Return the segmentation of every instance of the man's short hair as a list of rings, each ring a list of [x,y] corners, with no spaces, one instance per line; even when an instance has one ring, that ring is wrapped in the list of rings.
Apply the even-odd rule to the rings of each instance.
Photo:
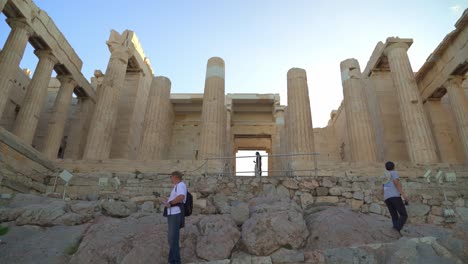
[[[173,171],[171,174],[171,176],[174,176],[181,180],[182,180],[183,174],[182,172],[178,171]]]
[[[385,163],[385,168],[390,171],[393,170],[394,170],[395,166],[395,164],[393,162],[389,161]]]

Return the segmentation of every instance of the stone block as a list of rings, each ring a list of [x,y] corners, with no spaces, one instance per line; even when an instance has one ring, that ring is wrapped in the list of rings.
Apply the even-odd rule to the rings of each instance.
[[[369,207],[369,212],[377,214],[382,214],[382,209],[380,205],[376,203],[371,203]]]
[[[326,187],[318,187],[316,188],[317,196],[324,196],[328,195],[329,189]]]
[[[444,223],[445,222],[445,218],[440,216],[432,215],[432,214],[427,216],[427,223],[430,224],[435,224],[439,225]]]
[[[303,262],[304,260],[304,253],[296,250],[290,250],[283,248],[282,248],[272,254],[271,257],[273,263],[292,263]]]
[[[283,180],[282,185],[289,189],[293,189],[295,190],[299,189],[299,185],[298,184],[295,180],[291,179],[288,178],[288,179]]]
[[[464,207],[465,205],[465,200],[462,198],[457,198],[456,200],[455,198],[454,205],[456,207]]]
[[[332,203],[334,204],[339,202],[339,198],[335,196],[320,196],[316,198],[316,203]]]
[[[353,194],[350,192],[345,192],[341,194],[343,195],[342,196],[348,199],[353,197]]]
[[[308,205],[313,204],[314,200],[312,195],[309,193],[302,193],[300,197],[301,203],[302,208],[305,209]]]
[[[363,205],[365,203],[361,200],[357,200],[353,199],[351,201],[351,207],[353,211],[359,211]]]
[[[468,208],[464,207],[456,207],[455,210],[456,212],[460,217],[463,221],[468,221]]]
[[[359,200],[363,200],[364,198],[364,193],[362,192],[354,192],[353,197],[355,199]]]
[[[431,210],[431,214],[437,216],[444,216],[444,211],[442,207],[438,206],[432,206]]]
[[[329,191],[330,195],[335,196],[340,196],[341,194],[341,188],[339,187],[333,187],[329,189]]]
[[[324,179],[322,183],[322,186],[325,187],[330,188],[336,185],[332,182],[332,181],[328,179]]]
[[[312,181],[303,181],[298,185],[302,188],[307,189],[314,189],[318,187],[319,187],[319,183],[315,180],[310,180]]]
[[[430,209],[430,206],[419,203],[411,203],[406,207],[408,212],[409,217],[420,217],[425,216],[429,213]]]

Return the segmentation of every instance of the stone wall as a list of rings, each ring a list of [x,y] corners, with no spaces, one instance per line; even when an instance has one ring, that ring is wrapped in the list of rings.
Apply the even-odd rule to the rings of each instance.
[[[46,180],[48,176],[52,176],[56,170],[56,167],[35,149],[22,143],[11,133],[0,127],[0,195],[16,193],[16,192],[25,193],[44,193],[46,190]]]
[[[195,203],[197,210],[220,213],[227,210],[238,201],[246,201],[259,196],[270,196],[278,198],[291,199],[304,208],[311,204],[330,204],[350,207],[354,210],[364,213],[380,214],[389,217],[388,211],[382,199],[381,186],[381,181],[378,176],[358,176],[370,173],[362,170],[350,168],[348,172],[338,176],[298,177],[239,177],[203,176],[188,173],[184,180],[195,197]],[[466,168],[453,166],[442,168],[443,172],[454,172],[458,175],[456,181],[437,184],[434,179],[429,183],[422,176],[424,169],[401,166],[402,184],[410,199],[410,205],[408,206],[409,222],[416,223],[424,223],[445,224],[444,209],[448,208],[453,210],[457,214],[454,220],[459,221],[468,217],[468,177]],[[154,200],[154,194],[164,197],[172,190],[168,174],[146,173],[137,172],[131,173],[121,173],[95,172],[93,173],[76,173],[67,191],[72,199],[86,199],[90,194],[117,199],[130,199],[138,202],[146,200]],[[98,185],[99,178],[107,178],[108,183],[104,186]],[[443,191],[448,198],[445,202]]]

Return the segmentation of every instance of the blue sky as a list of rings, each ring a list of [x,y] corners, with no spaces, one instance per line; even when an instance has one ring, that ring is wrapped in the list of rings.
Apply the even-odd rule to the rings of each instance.
[[[405,0],[381,1],[295,0],[285,1],[265,0],[211,1],[205,0],[193,1],[183,0],[179,1],[69,0],[65,1],[45,0],[35,0],[36,4],[50,15],[83,61],[83,73],[89,79],[97,68],[104,72],[110,55],[105,43],[112,28],[120,32],[128,28],[136,32],[146,54],[150,59],[156,75],[168,76],[172,81],[172,93],[203,93],[206,62],[212,56],[222,57],[226,64],[226,93],[281,93],[282,104],[286,104],[286,72],[293,67],[300,67],[307,71],[314,127],[325,126],[329,118],[329,113],[338,107],[342,99],[342,90],[338,63],[347,58],[357,58],[363,71],[377,41],[383,41],[390,36],[409,37],[415,40],[409,52],[413,70],[417,71],[441,40],[454,28],[454,24],[468,5],[468,0]],[[37,59],[29,46],[20,67],[34,69]],[[4,43],[10,28],[5,23],[0,23],[0,46]]]

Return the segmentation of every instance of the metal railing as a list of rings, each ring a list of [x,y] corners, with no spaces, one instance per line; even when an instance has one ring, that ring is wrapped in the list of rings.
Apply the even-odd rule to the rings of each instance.
[[[274,158],[279,158],[282,169],[278,169],[268,168],[268,170],[264,170],[256,171],[258,170],[248,171],[240,171],[232,170],[232,165],[231,160],[254,158],[258,157],[255,155],[240,156],[222,157],[212,157],[204,159],[205,162],[200,166],[194,170],[190,171],[186,171],[186,173],[196,172],[204,168],[204,175],[208,175],[209,170],[208,166],[210,161],[225,161],[221,170],[217,174],[222,176],[226,175],[233,176],[238,176],[238,174],[244,174],[251,173],[255,175],[242,175],[245,176],[258,176],[263,173],[285,173],[280,176],[294,176],[295,172],[313,172],[316,177],[318,175],[318,171],[317,156],[321,154],[316,152],[313,153],[299,153],[283,154],[263,155],[259,155],[261,158],[265,157],[269,159]],[[313,156],[314,169],[293,169],[291,164],[290,157],[303,157],[306,156]],[[269,174],[268,176],[273,176]]]

